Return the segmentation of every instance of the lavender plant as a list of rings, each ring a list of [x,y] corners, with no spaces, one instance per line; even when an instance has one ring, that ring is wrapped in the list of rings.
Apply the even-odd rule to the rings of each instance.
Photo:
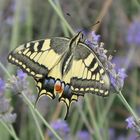
[[[62,120],[58,119],[60,120],[53,121],[51,124],[51,127],[59,134],[62,139],[65,139],[70,140],[71,139],[70,130],[70,129],[66,121]],[[48,131],[48,134],[51,140],[56,140],[56,136],[55,138],[54,135],[51,131]]]
[[[76,137],[75,140],[86,140],[84,139],[92,140],[92,137],[89,132],[85,131],[79,131],[76,133]]]
[[[136,12],[139,14],[139,6],[136,1],[127,2],[126,0],[122,1],[113,1],[109,0],[105,1],[95,1],[91,0],[85,1],[84,0],[78,1],[67,1],[63,0],[59,2],[58,0],[54,1],[53,0],[45,1],[32,0],[26,1],[10,0],[12,1],[5,0],[0,2],[0,61],[6,66],[2,68],[5,72],[0,71],[0,75],[4,80],[0,79],[0,123],[6,128],[13,138],[13,139],[26,139],[24,132],[27,131],[28,139],[30,139],[32,135],[36,135],[36,139],[45,139],[44,136],[44,127],[51,123],[51,128],[63,138],[63,136],[70,139],[81,139],[110,140],[132,140],[139,139],[139,118],[136,113],[137,109],[139,106],[139,65],[137,64],[139,60],[139,46],[140,42],[139,37],[139,15],[134,15]],[[91,25],[93,21],[101,20],[100,28],[98,31],[102,34],[100,36],[92,32],[89,39],[85,42],[94,50],[104,65],[110,76],[112,86],[111,91],[111,96],[105,99],[98,99],[97,101],[95,96],[86,97],[84,101],[79,103],[82,113],[74,106],[71,112],[71,117],[66,121],[61,120],[51,122],[51,115],[57,111],[57,105],[49,103],[49,108],[52,108],[52,112],[47,114],[44,113],[45,118],[47,118],[47,123],[45,120],[34,106],[34,102],[36,98],[36,95],[32,93],[32,87],[30,87],[26,74],[21,71],[18,71],[16,76],[11,75],[13,68],[6,65],[6,58],[8,51],[17,46],[21,42],[29,41],[36,38],[43,38],[47,36],[68,36],[75,33],[71,27],[67,22],[66,19],[70,20],[65,16],[65,12],[70,12],[72,20],[71,24],[74,28],[75,21],[79,28],[84,25],[87,26]],[[23,136],[19,135],[20,138],[18,138],[13,128],[12,123],[17,120],[16,117],[20,114],[14,114],[13,110],[13,106],[11,106],[11,100],[16,103],[16,100],[9,95],[7,91],[7,87],[14,96],[20,96],[23,101],[29,105],[29,110],[27,118],[22,118],[24,119],[23,123],[19,122],[19,131]],[[118,56],[123,55],[124,62],[120,59],[119,59],[123,64],[123,68],[116,66],[112,62],[114,57],[108,55],[108,49],[116,49]],[[46,135],[51,134],[49,139],[62,139],[51,133],[49,128]],[[115,114],[115,110],[114,106],[118,106],[121,116],[119,117]],[[104,43],[100,42],[100,37],[103,37],[105,44],[107,44],[107,51],[104,47]],[[125,29],[129,24],[128,33],[124,36]],[[131,107],[132,103],[132,96],[134,99],[135,106]],[[26,123],[32,123],[33,127],[26,126]],[[123,54],[124,50],[128,54],[125,58]],[[126,109],[122,107],[121,102],[125,105]],[[134,60],[137,54],[138,61]],[[120,99],[120,101],[116,99],[117,95]],[[110,126],[114,130],[110,132]],[[23,117],[26,112],[22,112]],[[128,117],[125,122],[123,119]],[[118,121],[123,120],[122,124]],[[119,34],[123,34],[120,38]],[[130,65],[132,69],[128,69]],[[125,90],[123,88],[125,82]],[[126,94],[127,100],[124,97]],[[11,77],[9,81],[7,79]],[[123,90],[124,94],[121,94]],[[123,112],[120,112],[122,108]],[[30,116],[30,111],[32,115]],[[64,131],[68,129],[68,131]],[[1,131],[1,124],[0,129]]]
[[[17,115],[16,113],[13,113],[13,108],[10,103],[10,100],[6,98],[5,94],[5,90],[6,88],[4,80],[3,81],[0,77],[0,122],[6,129],[11,135],[15,140],[18,140],[18,138],[16,134],[12,125],[12,123],[14,123],[16,119]]]
[[[16,118],[16,113],[12,113],[13,109],[11,105],[10,104],[10,100],[6,98],[4,94],[5,92],[5,83],[0,77],[0,121],[4,121],[6,123],[13,124],[11,123],[15,122]]]

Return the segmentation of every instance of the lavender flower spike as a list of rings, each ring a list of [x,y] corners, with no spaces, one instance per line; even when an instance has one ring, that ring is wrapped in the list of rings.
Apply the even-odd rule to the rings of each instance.
[[[131,24],[128,30],[127,37],[126,39],[127,43],[131,45],[140,46],[140,20],[136,19],[138,20],[134,20]]]
[[[65,122],[67,121],[61,120],[57,120],[51,123],[51,127],[59,134],[61,138],[66,139],[68,139],[69,135],[70,129],[67,123]],[[51,131],[48,131],[48,134],[51,139],[51,140],[55,140],[55,138]]]
[[[92,138],[90,134],[91,133],[89,133],[86,131],[78,131],[76,135],[76,140],[92,140]]]
[[[119,72],[116,72],[115,68],[115,64],[114,64],[111,62],[112,58],[111,54],[110,56],[105,55],[107,54],[107,50],[105,49],[104,48],[104,44],[103,42],[99,42],[99,40],[100,36],[95,34],[95,32],[92,32],[91,34],[91,38],[90,38],[86,40],[85,41],[85,42],[96,54],[102,63],[104,67],[109,74],[110,75],[111,85],[113,85],[113,87],[114,87],[116,91],[120,91],[123,87],[124,83],[124,80],[127,76],[125,72],[125,69],[122,68],[117,71]]]
[[[17,77],[21,80],[25,80],[27,78],[27,74],[25,73],[21,70],[17,70]]]
[[[117,91],[120,91],[123,87],[124,84],[124,80],[127,76],[125,72],[125,69],[122,68],[118,70],[118,73],[111,74],[113,73],[110,74],[111,80],[111,82],[114,87]]]
[[[135,130],[136,123],[135,122],[133,117],[131,117],[133,116],[129,117],[125,120],[127,123],[127,128],[129,128]]]
[[[99,42],[100,38],[100,35],[96,35],[94,31],[90,34],[92,35],[92,39],[96,42]]]
[[[0,77],[0,121],[3,121],[7,123],[13,123],[14,122],[16,118],[16,114],[14,113],[12,113],[13,108],[12,108],[10,104],[10,100],[8,99],[4,96],[5,94],[4,95],[5,91],[5,86],[6,88],[5,84],[4,79],[3,81]]]
[[[5,89],[5,84],[4,79],[3,81],[0,77],[0,97],[4,95],[3,94]]]
[[[134,117],[131,116],[129,117],[125,120],[127,123],[127,128],[129,128],[137,132],[140,137],[140,120],[135,120]]]

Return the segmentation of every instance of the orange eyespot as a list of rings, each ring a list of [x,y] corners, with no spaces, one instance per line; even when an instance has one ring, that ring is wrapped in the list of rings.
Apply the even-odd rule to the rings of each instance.
[[[63,89],[62,85],[60,81],[57,81],[55,84],[54,88],[57,93],[62,93]]]

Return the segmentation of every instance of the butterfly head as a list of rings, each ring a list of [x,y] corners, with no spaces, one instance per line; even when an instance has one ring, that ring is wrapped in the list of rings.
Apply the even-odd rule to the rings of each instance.
[[[78,45],[79,42],[83,39],[83,35],[82,31],[78,32],[71,40],[71,44],[75,43],[74,44],[74,45]]]

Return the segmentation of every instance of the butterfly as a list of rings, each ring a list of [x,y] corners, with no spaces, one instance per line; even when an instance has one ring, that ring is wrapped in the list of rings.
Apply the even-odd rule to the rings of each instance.
[[[37,102],[42,95],[46,95],[52,99],[58,96],[59,101],[63,101],[66,104],[67,110],[65,118],[66,119],[68,115],[70,106],[73,101],[78,101],[78,96],[83,96],[88,93],[92,93],[101,96],[106,96],[109,94],[110,84],[110,79],[106,70],[102,63],[94,51],[86,44],[82,40],[82,36],[83,36],[82,32],[79,32],[71,39],[63,37],[53,37],[49,39],[45,39],[28,42],[28,43],[21,45],[11,52],[9,53],[8,58],[9,62],[14,64],[18,66],[25,72],[29,75],[33,77],[36,82],[36,85],[38,92]]]

